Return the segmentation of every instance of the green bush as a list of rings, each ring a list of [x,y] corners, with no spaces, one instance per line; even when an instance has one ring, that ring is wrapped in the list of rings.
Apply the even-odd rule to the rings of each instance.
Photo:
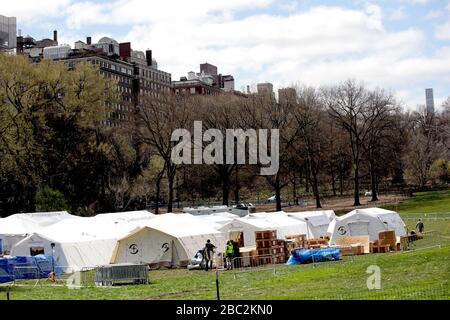
[[[37,210],[43,212],[62,211],[70,209],[64,196],[60,191],[54,190],[47,186],[39,190],[36,195],[35,200],[35,205]]]

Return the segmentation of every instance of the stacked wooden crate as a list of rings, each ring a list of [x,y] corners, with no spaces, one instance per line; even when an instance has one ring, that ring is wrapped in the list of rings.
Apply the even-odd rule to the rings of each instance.
[[[255,233],[257,254],[258,254],[260,260],[264,263],[268,263],[272,262],[277,263],[284,263],[286,258],[285,241],[277,239],[276,231],[269,230],[267,231],[256,231]]]
[[[292,249],[300,248],[304,248],[306,246],[307,242],[306,235],[302,234],[298,235],[290,235],[285,237],[291,245],[293,247]]]
[[[379,239],[372,242],[371,243],[371,253],[386,253],[392,251],[397,251],[401,249],[401,246],[397,244],[397,239],[394,230],[389,230],[387,231],[380,231],[379,234]]]
[[[276,240],[277,244],[276,246],[272,248],[272,254],[274,257],[275,263],[285,263],[286,261],[287,252],[286,249],[286,244],[285,240],[282,240],[278,239],[279,240]]]
[[[390,230],[386,231],[383,231],[379,232],[379,241],[380,245],[389,245],[389,250],[394,251],[396,250],[397,246],[396,247],[397,242],[396,235],[394,230]]]
[[[317,239],[311,239],[308,241],[307,242],[307,248],[310,249],[318,249],[324,247],[328,245],[328,240],[323,238],[319,238]]]

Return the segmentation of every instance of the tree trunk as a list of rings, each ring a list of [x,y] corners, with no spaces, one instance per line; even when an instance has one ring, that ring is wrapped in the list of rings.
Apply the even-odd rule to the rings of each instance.
[[[340,191],[340,196],[343,196],[343,189],[344,185],[343,187],[344,182],[343,181],[344,177],[344,173],[343,170],[344,172],[342,161],[341,162],[339,168],[339,173],[340,187],[339,185]]]
[[[293,172],[294,176],[292,184],[293,183],[292,189],[293,187],[293,200],[295,205],[298,205],[297,190],[297,186],[295,172],[294,173]]]
[[[169,196],[168,203],[168,207],[167,211],[168,213],[172,213],[173,211],[173,206],[174,190],[174,186],[175,172],[170,172],[168,175]]]
[[[305,172],[305,192],[308,193],[309,193],[310,189],[309,191],[310,179],[310,173],[309,175],[310,170],[308,165],[306,165]]]
[[[333,168],[331,170],[331,177],[333,196],[336,196],[337,195],[336,188],[335,180],[335,176]]]
[[[318,180],[317,175],[318,177],[318,172],[317,167],[314,167],[312,163],[310,163],[309,167],[311,168],[311,178],[313,192],[316,202],[316,208],[318,209],[322,208],[320,199],[320,195],[318,187]],[[312,162],[311,160],[309,161]]]
[[[240,189],[239,172],[239,168],[240,167],[236,166],[236,171],[235,188],[235,200],[236,204],[240,202]]]
[[[227,206],[229,205],[229,201],[230,183],[230,179],[229,175],[225,172],[222,173],[224,173],[222,177],[222,197],[223,199],[222,204]]]
[[[369,162],[371,181],[372,198],[371,201],[373,202],[378,201],[376,183],[375,163],[373,155],[373,149],[371,146],[369,149]]]
[[[277,212],[282,211],[281,198],[281,193],[280,178],[279,173],[277,173],[276,178],[275,186],[276,198],[276,210]]]
[[[161,190],[161,183],[162,177],[159,175],[158,175],[156,183],[156,203],[155,214],[158,215],[159,213],[159,202]]]
[[[360,165],[356,164],[354,166],[354,206],[360,206],[361,204],[360,205],[359,182],[359,166]]]

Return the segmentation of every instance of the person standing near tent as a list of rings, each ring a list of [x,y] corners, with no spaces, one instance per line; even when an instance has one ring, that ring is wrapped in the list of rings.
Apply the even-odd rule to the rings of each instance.
[[[228,270],[232,269],[232,263],[234,256],[234,247],[232,242],[231,240],[227,242],[225,253],[226,255],[226,262],[227,268]]]
[[[233,247],[233,254],[234,258],[238,258],[234,260],[234,267],[236,268],[240,268],[241,266],[241,262],[239,258],[240,258],[240,249],[237,242],[231,240],[231,243]]]
[[[424,229],[424,224],[421,219],[419,219],[416,225],[416,231],[417,229],[419,233],[423,233]]]
[[[205,255],[204,254],[205,262],[205,271],[208,271],[210,267],[211,270],[212,269],[213,263],[214,249],[217,247],[213,245],[209,239],[208,239],[204,249]]]

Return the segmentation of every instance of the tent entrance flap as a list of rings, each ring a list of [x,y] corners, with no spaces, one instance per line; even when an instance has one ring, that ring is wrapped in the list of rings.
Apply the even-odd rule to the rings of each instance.
[[[355,222],[352,222],[348,223],[348,226],[350,231],[350,235],[353,236],[361,236],[370,234],[369,231],[369,222],[367,221],[359,221]]]
[[[45,255],[45,250],[43,246],[36,246],[34,247],[30,247],[30,256],[35,257],[33,256],[41,255]]]
[[[229,240],[231,240],[236,243],[238,243],[239,248],[244,246],[244,233],[241,231],[230,231],[229,234]]]

